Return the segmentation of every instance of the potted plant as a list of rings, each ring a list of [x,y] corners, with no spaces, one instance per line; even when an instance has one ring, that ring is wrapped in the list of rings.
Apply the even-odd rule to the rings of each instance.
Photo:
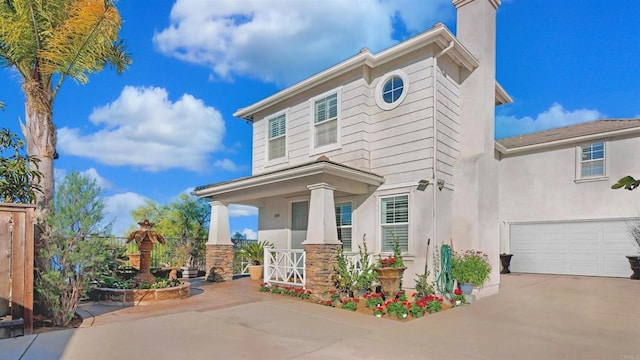
[[[263,269],[264,251],[265,247],[269,247],[274,246],[270,243],[265,241],[257,241],[255,242],[250,242],[242,245],[239,251],[250,263],[248,269],[251,280],[258,280],[262,279],[263,273]]]
[[[480,251],[468,250],[463,253],[459,253],[455,252],[452,259],[451,270],[452,277],[457,280],[463,293],[470,294],[474,287],[479,287],[488,279],[491,269],[488,257],[486,254]]]
[[[358,306],[359,298],[350,297],[342,300],[342,309],[353,311],[356,311]]]
[[[428,296],[429,295],[435,294],[434,287],[428,281],[429,272],[421,274],[416,274],[417,278],[418,279],[414,279],[415,283],[415,288],[416,292],[415,297],[419,298]]]
[[[633,241],[634,245],[638,251],[638,254],[634,255],[630,255],[626,256],[628,258],[632,272],[631,279],[640,280],[640,221],[636,221],[627,225],[629,233]]]
[[[378,261],[377,266],[373,269],[375,270],[383,292],[385,296],[389,298],[396,294],[401,289],[401,282],[403,274],[406,269],[404,265],[399,244],[399,240],[396,236],[392,234],[394,239],[393,254],[388,256],[385,258],[380,257]]]
[[[363,239],[363,245],[358,245],[359,251],[359,262],[350,262],[341,248],[338,249],[337,260],[337,264],[334,268],[335,272],[332,279],[336,288],[345,296],[354,296],[361,297],[370,292],[372,287],[373,282],[377,280],[377,275],[374,269],[374,265],[371,260],[371,256],[368,252],[366,240]]]

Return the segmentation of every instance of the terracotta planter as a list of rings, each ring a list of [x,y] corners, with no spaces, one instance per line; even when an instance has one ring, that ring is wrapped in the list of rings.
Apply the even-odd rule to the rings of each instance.
[[[261,265],[249,265],[248,268],[249,273],[251,281],[252,280],[261,280],[263,276],[263,266]]]
[[[392,299],[397,293],[400,289],[400,286],[403,274],[407,267],[394,268],[388,267],[386,268],[374,268],[378,276],[378,279],[381,285],[382,291],[387,299]]]
[[[631,269],[633,273],[630,277],[630,279],[640,280],[640,255],[638,256],[625,256],[628,258],[630,265]]]

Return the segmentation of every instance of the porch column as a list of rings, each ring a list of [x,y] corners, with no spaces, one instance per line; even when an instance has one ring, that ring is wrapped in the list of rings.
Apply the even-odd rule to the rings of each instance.
[[[210,201],[211,213],[208,241],[206,245],[206,262],[207,280],[214,281],[213,272],[221,276],[225,280],[231,280],[233,275],[233,267],[234,253],[233,244],[230,238],[230,229],[227,205],[219,201]]]
[[[306,288],[310,290],[315,300],[328,300],[330,290],[334,288],[331,278],[334,273],[337,262],[337,251],[342,245],[337,236],[337,230],[335,214],[334,193],[334,188],[324,182],[307,186],[311,192],[307,238],[303,243],[306,252],[305,265]]]

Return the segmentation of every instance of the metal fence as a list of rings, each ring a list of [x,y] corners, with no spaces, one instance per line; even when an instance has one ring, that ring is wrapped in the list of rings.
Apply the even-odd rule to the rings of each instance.
[[[175,265],[185,265],[183,264],[175,264],[175,262],[178,257],[176,249],[170,246],[154,243],[151,255],[151,267],[163,267]],[[134,242],[126,243],[126,238],[122,237],[113,237],[112,240],[113,244],[124,248],[124,255],[138,254],[139,250],[137,244]],[[193,266],[205,272],[206,262],[206,252],[204,252],[193,259]],[[165,238],[165,240],[178,240],[176,239],[169,239]]]

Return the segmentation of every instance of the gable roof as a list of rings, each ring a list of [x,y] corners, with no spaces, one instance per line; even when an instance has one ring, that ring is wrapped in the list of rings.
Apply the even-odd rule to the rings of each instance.
[[[590,140],[609,136],[640,132],[640,119],[635,118],[633,119],[604,119],[563,127],[548,130],[529,134],[510,137],[496,140],[496,149],[504,154],[514,153],[519,152],[570,143]]]
[[[444,24],[438,23],[428,30],[378,53],[374,54],[365,48],[356,55],[319,73],[297,83],[254,104],[236,111],[232,116],[252,121],[254,114],[275,104],[290,98],[300,93],[360,67],[365,66],[372,68],[385,64],[418,49],[434,44],[443,49],[450,45],[452,49],[445,54],[460,66],[472,71],[479,66],[478,60],[461,43]],[[496,83],[496,105],[511,102],[511,98],[500,85]]]

